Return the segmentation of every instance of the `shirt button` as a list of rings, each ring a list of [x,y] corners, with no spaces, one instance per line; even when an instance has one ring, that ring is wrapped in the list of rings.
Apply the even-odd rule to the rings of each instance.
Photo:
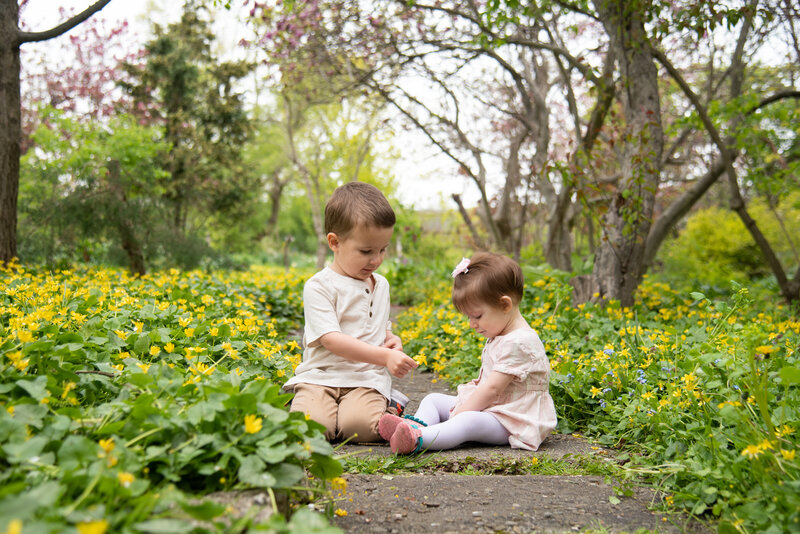
[[[369,289],[365,289],[365,291],[368,295],[370,292],[370,290]]]
[[[370,310],[369,315],[369,317],[372,317],[373,314]]]

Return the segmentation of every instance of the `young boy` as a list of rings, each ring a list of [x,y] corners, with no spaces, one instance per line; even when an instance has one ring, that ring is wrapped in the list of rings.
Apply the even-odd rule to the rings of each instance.
[[[401,378],[418,364],[402,352],[402,340],[391,332],[389,286],[386,278],[374,272],[382,263],[393,232],[395,214],[383,194],[374,186],[361,182],[351,182],[337,188],[325,207],[325,226],[328,244],[334,255],[333,263],[309,279],[304,286],[304,308],[305,320],[303,360],[284,387],[295,392],[290,410],[303,412],[326,427],[326,439],[331,440],[352,438],[360,443],[380,440],[377,428],[381,416],[386,413],[391,393],[392,375]]]

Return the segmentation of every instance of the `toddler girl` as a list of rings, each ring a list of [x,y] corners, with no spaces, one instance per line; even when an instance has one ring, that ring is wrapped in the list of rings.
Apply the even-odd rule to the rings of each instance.
[[[467,441],[535,450],[556,426],[556,415],[552,399],[548,392],[550,367],[542,342],[520,313],[519,308],[524,286],[522,271],[514,261],[504,256],[490,253],[477,253],[470,259],[463,258],[453,273],[452,303],[469,318],[470,326],[487,339],[482,354],[482,364],[478,378],[458,387],[456,396],[435,393],[425,396],[414,416],[398,417],[389,413],[380,419],[378,429],[381,437],[389,441],[392,452],[406,454],[426,450],[440,450],[453,448]]]

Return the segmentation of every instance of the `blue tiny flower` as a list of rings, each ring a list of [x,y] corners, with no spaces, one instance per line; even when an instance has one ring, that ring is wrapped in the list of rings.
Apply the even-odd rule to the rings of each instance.
[[[604,388],[603,391],[603,393],[606,393],[611,391],[611,388]]]
[[[610,356],[614,354],[614,350],[612,349],[606,349],[603,351],[605,355]]]
[[[602,408],[605,408],[606,406],[606,402],[602,399],[600,399],[599,403]]]
[[[595,367],[593,367],[590,369],[592,372],[596,372],[597,370],[597,368]]]

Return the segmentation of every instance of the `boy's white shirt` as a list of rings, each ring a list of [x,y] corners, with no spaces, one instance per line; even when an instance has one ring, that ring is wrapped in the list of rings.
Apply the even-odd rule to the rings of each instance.
[[[386,367],[346,359],[327,350],[319,341],[322,336],[331,332],[340,332],[374,346],[381,346],[385,341],[390,311],[390,293],[388,281],[381,275],[373,272],[374,288],[370,289],[369,281],[363,281],[336,273],[328,266],[306,281],[303,292],[305,323],[303,342],[304,348],[303,361],[295,370],[295,374],[283,387],[290,391],[295,383],[306,383],[334,387],[365,387],[375,389],[387,398],[391,398],[392,377]]]

